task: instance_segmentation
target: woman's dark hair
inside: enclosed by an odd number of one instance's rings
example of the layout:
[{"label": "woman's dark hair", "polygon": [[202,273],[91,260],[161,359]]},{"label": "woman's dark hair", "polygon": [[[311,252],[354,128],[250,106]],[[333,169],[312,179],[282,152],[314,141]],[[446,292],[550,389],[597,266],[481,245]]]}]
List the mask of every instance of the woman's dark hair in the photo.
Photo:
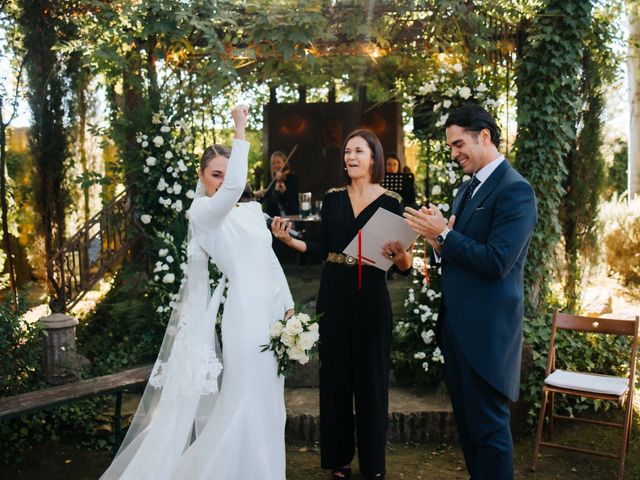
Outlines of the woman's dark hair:
[{"label": "woman's dark hair", "polygon": [[445,128],[454,125],[461,127],[466,131],[470,131],[478,133],[484,129],[489,130],[492,143],[499,149],[500,143],[501,131],[492,116],[483,108],[475,104],[466,104],[452,111],[449,115],[445,123]]},{"label": "woman's dark hair", "polygon": [[[384,178],[385,172],[385,159],[383,149],[380,141],[377,135],[372,131],[368,129],[357,129],[350,133],[345,140],[342,149],[342,158],[344,162],[345,151],[347,143],[354,137],[361,137],[366,141],[372,153],[373,163],[373,169],[371,175],[371,179],[372,183],[377,184],[381,183]],[[345,179],[349,185],[352,181],[345,170]]]},{"label": "woman's dark hair", "polygon": [[402,162],[400,159],[399,155],[395,152],[392,151],[387,153],[385,158],[385,162],[386,164],[386,160],[390,158],[395,159],[398,163],[399,167],[399,171],[402,171]]},{"label": "woman's dark hair", "polygon": [[200,163],[200,172],[204,171],[210,161],[217,156],[222,156],[228,159],[231,153],[229,148],[222,145],[216,144],[206,148],[201,158]]}]

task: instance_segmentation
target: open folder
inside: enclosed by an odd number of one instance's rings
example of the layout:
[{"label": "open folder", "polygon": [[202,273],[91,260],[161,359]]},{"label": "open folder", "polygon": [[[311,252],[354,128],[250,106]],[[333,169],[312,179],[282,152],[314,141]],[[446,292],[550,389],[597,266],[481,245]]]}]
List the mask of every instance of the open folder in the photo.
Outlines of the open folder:
[{"label": "open folder", "polygon": [[[382,255],[382,247],[386,243],[398,240],[405,250],[415,241],[418,236],[407,224],[402,217],[382,208],[378,209],[365,225],[362,230],[362,259],[363,265],[370,265],[386,271],[393,265],[393,260]],[[353,257],[358,258],[358,235],[356,235],[342,253]]]}]

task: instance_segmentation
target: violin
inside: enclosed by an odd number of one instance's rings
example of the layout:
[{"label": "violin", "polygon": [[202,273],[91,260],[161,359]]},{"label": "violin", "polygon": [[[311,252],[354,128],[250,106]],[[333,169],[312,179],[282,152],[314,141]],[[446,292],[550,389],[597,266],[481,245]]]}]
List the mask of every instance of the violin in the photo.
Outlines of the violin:
[{"label": "violin", "polygon": [[286,192],[286,183],[288,179],[288,176],[291,172],[287,163],[282,168],[275,173],[274,177],[275,181],[274,186],[275,191],[282,193]]}]

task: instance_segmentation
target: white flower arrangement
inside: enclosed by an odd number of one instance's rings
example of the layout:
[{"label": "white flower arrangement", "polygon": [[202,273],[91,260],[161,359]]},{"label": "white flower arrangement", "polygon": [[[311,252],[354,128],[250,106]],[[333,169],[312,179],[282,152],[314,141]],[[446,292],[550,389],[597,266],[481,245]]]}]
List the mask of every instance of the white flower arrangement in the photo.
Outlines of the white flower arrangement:
[{"label": "white flower arrangement", "polygon": [[278,364],[278,374],[286,377],[291,371],[296,362],[303,365],[309,361],[311,354],[319,339],[319,326],[317,321],[317,317],[303,313],[299,313],[290,317],[286,320],[279,320],[273,323],[270,328],[270,339],[269,343],[261,346],[261,352],[271,351],[275,354]]}]

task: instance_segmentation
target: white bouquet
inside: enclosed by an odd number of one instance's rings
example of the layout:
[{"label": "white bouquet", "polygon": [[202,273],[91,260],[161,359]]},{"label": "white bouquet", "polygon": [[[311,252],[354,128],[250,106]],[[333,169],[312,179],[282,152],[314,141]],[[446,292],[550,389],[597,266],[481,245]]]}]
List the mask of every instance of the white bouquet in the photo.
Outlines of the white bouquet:
[{"label": "white bouquet", "polygon": [[294,363],[306,364],[309,360],[310,354],[315,347],[319,339],[319,326],[316,317],[312,317],[304,313],[300,313],[290,317],[285,320],[278,320],[271,325],[270,332],[270,342],[265,345],[261,345],[263,352],[268,350],[273,351],[278,361],[278,373],[286,377],[293,367]]}]

